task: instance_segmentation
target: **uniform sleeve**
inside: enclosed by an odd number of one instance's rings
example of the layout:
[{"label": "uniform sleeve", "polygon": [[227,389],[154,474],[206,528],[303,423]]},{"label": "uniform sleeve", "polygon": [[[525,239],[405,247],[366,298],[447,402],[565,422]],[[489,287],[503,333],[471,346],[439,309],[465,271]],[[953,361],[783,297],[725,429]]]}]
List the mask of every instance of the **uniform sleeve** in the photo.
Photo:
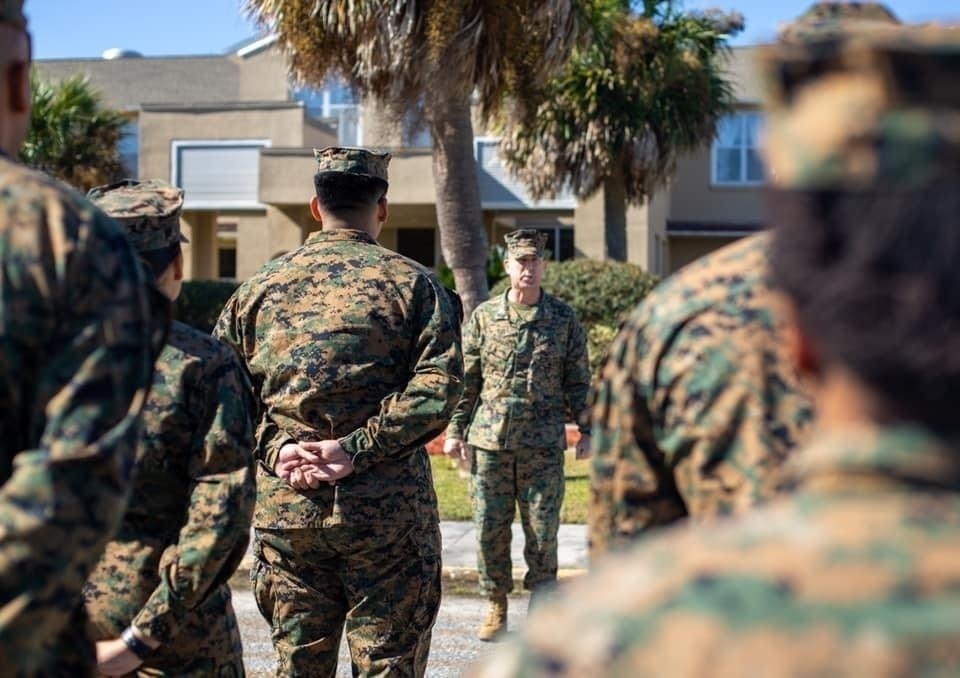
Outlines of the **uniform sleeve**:
[{"label": "uniform sleeve", "polygon": [[[11,475],[0,489],[0,624],[4,638],[0,652],[0,666],[17,666],[15,658],[3,656],[8,650],[26,656],[61,630],[80,597],[82,585],[110,539],[126,504],[139,429],[139,417],[152,377],[152,325],[144,282],[134,255],[121,231],[99,213],[92,213],[91,221],[80,226],[82,237],[75,243],[57,227],[16,227],[7,232],[2,266],[0,332],[33,379],[17,387],[30,398],[20,413],[5,413],[4,417],[23,417],[21,425],[38,446],[15,453]],[[44,214],[46,220],[78,218],[68,204],[57,204],[57,211]]]},{"label": "uniform sleeve", "polygon": [[160,583],[132,623],[147,636],[166,644],[176,637],[184,617],[199,605],[218,587],[226,582],[237,568],[246,550],[255,499],[253,460],[254,444],[252,414],[254,405],[244,371],[231,352],[203,375],[207,388],[196,387],[197,397],[191,399],[193,406],[207,409],[208,414],[201,418],[200,443],[192,458],[189,470],[192,482],[185,523],[181,529],[176,543],[166,549],[160,562]]},{"label": "uniform sleeve", "polygon": [[[256,427],[256,455],[271,471],[275,466],[282,446],[295,440],[279,428],[269,417],[265,408],[259,406],[259,387],[248,381],[252,399],[259,409],[259,421]],[[240,294],[238,290],[228,301],[221,312],[212,335],[231,346],[236,352],[248,376],[250,373],[246,350],[246,338],[237,309]]]},{"label": "uniform sleeve", "polygon": [[462,395],[453,413],[445,434],[446,438],[457,440],[465,440],[467,431],[481,391],[483,383],[481,355],[480,351],[482,343],[479,314],[475,312],[471,315],[463,334],[463,353],[464,375]]},{"label": "uniform sleeve", "polygon": [[446,295],[437,283],[426,276],[420,276],[415,287],[412,318],[415,335],[411,357],[411,375],[403,389],[383,399],[377,415],[368,420],[365,426],[339,440],[343,448],[352,458],[355,473],[361,473],[387,458],[409,454],[410,450],[429,441],[445,428],[462,391],[463,361],[452,309]]},{"label": "uniform sleeve", "polygon": [[591,383],[591,377],[588,358],[586,336],[582,326],[574,316],[570,321],[568,340],[564,368],[564,392],[570,412],[574,420],[578,425],[581,433],[590,434],[587,400]]},{"label": "uniform sleeve", "polygon": [[654,526],[669,524],[686,515],[686,507],[677,489],[671,462],[658,446],[647,393],[653,376],[645,376],[650,365],[657,362],[646,339],[641,308],[623,328],[614,342],[602,371],[591,416],[593,457],[588,514],[588,538],[591,560],[626,545],[640,533]]}]

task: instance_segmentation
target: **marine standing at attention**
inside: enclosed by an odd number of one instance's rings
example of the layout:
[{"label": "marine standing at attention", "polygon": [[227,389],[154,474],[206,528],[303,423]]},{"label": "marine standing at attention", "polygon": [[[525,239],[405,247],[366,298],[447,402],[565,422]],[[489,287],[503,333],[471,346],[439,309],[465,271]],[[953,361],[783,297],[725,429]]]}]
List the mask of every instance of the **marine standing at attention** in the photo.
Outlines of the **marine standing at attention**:
[{"label": "marine standing at attention", "polygon": [[433,272],[375,242],[387,218],[387,155],[351,148],[328,148],[318,152],[311,213],[320,226],[299,248],[270,262],[237,290],[223,311],[215,332],[238,349],[250,373],[262,413],[258,429],[258,496],[254,519],[255,539],[254,592],[279,656],[278,676],[334,676],[344,625],[355,674],[421,676],[425,671],[432,627],[439,607],[441,574],[439,516],[425,444],[443,430],[462,391],[462,364],[455,315],[448,297]]},{"label": "marine standing at attention", "polygon": [[557,580],[557,539],[564,488],[565,423],[570,417],[581,424],[576,458],[585,458],[590,445],[589,430],[580,419],[585,413],[590,380],[585,333],[570,306],[542,290],[546,236],[533,229],[522,229],[506,234],[507,255],[504,263],[512,286],[501,296],[484,302],[474,312],[463,330],[465,375],[464,394],[447,429],[444,449],[447,454],[471,461],[471,496],[479,544],[478,563],[481,590],[489,601],[488,612],[477,637],[488,642],[506,630],[507,594],[514,589],[510,554],[511,526],[518,505],[525,538],[524,555],[528,567],[523,586],[537,596]]}]

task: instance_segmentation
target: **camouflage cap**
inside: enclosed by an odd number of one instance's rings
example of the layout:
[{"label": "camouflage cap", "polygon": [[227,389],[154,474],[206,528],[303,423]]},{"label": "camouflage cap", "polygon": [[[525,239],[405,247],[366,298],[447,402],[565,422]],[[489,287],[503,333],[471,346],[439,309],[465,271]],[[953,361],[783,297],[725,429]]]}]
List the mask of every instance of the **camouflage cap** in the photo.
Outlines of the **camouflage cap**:
[{"label": "camouflage cap", "polygon": [[900,26],[869,21],[859,30],[852,24],[818,38],[809,34],[804,41],[789,39],[769,48],[761,59],[769,88],[762,148],[772,186],[804,190],[829,188],[862,189],[883,185],[913,186],[929,182],[933,177],[960,170],[960,38],[957,26]]},{"label": "camouflage cap", "polygon": [[94,188],[88,193],[88,198],[95,204],[124,227],[131,242],[136,250],[143,252],[161,249],[177,242],[188,242],[180,231],[180,213],[183,203],[183,190],[160,180],[139,181],[127,179],[115,183]]},{"label": "camouflage cap", "polygon": [[314,155],[317,162],[317,173],[336,172],[376,178],[388,183],[387,167],[392,156],[388,153],[376,153],[360,148],[338,147],[328,147],[323,149],[314,149]]},{"label": "camouflage cap", "polygon": [[863,31],[876,26],[895,25],[900,23],[899,19],[883,4],[875,2],[817,2],[794,21],[780,28],[777,39],[781,42],[792,42],[801,43],[813,40],[822,40],[829,36],[840,36],[852,30]]},{"label": "camouflage cap", "polygon": [[25,29],[27,24],[26,19],[23,13],[23,0],[0,0],[0,24],[6,24],[21,29]]},{"label": "camouflage cap", "polygon": [[543,259],[545,247],[547,242],[547,235],[535,229],[527,229],[519,229],[509,232],[504,236],[509,256],[514,258],[518,258],[526,256],[535,256]]}]

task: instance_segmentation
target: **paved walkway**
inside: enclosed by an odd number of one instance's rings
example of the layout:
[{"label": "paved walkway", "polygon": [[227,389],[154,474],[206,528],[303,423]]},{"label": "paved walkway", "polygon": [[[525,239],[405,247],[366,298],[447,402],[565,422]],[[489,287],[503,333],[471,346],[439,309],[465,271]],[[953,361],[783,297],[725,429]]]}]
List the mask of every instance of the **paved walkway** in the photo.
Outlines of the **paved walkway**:
[{"label": "paved walkway", "polygon": [[[441,521],[442,543],[442,556],[445,575],[452,578],[475,577],[477,565],[477,543],[476,532],[471,522]],[[587,552],[586,525],[562,524],[558,536],[558,563],[561,576],[567,576],[585,571],[588,563]],[[521,525],[514,522],[511,552],[515,579],[521,579],[525,570],[523,555],[524,538]]]}]

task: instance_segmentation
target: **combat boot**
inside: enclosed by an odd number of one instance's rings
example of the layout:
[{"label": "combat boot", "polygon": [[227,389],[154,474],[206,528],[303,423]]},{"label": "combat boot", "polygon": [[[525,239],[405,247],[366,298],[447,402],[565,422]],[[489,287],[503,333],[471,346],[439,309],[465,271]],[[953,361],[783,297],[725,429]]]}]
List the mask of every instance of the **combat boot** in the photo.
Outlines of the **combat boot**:
[{"label": "combat boot", "polygon": [[494,596],[490,600],[490,604],[486,618],[483,623],[478,634],[478,638],[482,641],[490,641],[494,640],[501,634],[506,631],[507,623],[507,595]]}]

